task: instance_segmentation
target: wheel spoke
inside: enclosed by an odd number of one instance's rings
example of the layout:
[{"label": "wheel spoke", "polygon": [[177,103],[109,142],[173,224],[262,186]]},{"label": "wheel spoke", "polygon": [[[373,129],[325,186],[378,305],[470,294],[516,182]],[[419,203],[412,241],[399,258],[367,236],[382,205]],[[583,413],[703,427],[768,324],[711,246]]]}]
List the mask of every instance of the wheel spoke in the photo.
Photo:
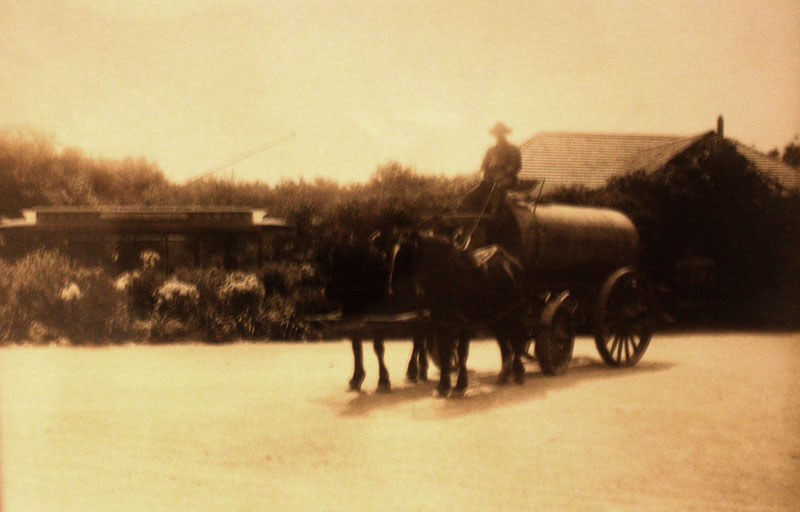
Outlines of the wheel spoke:
[{"label": "wheel spoke", "polygon": [[618,333],[616,337],[617,345],[617,353],[615,358],[618,363],[621,362],[622,352],[622,347],[623,341],[622,337],[623,336]]},{"label": "wheel spoke", "polygon": [[632,343],[632,339],[630,335],[626,335],[625,338],[625,358],[626,362],[630,361],[631,355],[630,349],[629,347],[629,343]]},{"label": "wheel spoke", "polygon": [[616,334],[611,333],[609,336],[606,343],[606,350],[608,354],[613,356],[613,354],[616,349],[616,345],[618,341],[615,335]]},{"label": "wheel spoke", "polygon": [[628,333],[625,333],[625,342],[624,346],[625,350],[625,362],[627,363],[630,358],[630,354],[628,344],[630,336]]},{"label": "wheel spoke", "polygon": [[637,333],[631,333],[630,342],[631,340],[632,352],[634,354],[636,354],[641,344],[641,336],[637,336]]},{"label": "wheel spoke", "polygon": [[608,351],[612,356],[619,342],[619,338],[618,334],[614,333],[613,342],[609,350]]}]

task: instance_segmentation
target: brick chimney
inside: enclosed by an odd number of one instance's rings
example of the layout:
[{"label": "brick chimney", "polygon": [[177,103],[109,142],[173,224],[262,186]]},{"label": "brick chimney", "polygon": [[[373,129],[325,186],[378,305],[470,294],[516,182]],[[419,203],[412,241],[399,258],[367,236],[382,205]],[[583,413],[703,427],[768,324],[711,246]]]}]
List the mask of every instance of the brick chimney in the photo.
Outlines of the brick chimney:
[{"label": "brick chimney", "polygon": [[719,137],[724,137],[724,120],[722,116],[723,115],[719,115],[717,121],[717,130],[716,132]]}]

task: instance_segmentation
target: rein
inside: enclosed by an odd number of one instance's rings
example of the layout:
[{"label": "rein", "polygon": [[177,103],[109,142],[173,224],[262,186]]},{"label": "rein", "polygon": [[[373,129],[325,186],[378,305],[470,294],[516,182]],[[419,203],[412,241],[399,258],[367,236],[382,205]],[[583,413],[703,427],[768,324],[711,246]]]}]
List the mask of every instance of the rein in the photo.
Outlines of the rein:
[{"label": "rein", "polygon": [[453,246],[460,251],[466,251],[470,244],[472,237],[488,207],[494,194],[495,190],[497,186],[497,182],[493,182],[492,187],[485,200],[482,208],[479,214],[474,221],[472,226],[464,240],[463,244],[460,244],[453,240]]}]

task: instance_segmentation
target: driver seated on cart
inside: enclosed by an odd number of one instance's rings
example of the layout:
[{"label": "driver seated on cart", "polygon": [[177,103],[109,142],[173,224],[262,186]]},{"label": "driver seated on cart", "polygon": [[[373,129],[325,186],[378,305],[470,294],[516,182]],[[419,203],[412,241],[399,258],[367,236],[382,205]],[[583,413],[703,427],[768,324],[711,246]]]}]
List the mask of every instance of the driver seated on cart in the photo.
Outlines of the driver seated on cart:
[{"label": "driver seated on cart", "polygon": [[512,130],[503,123],[499,122],[488,132],[497,138],[496,144],[488,149],[482,161],[481,169],[483,177],[481,182],[466,194],[458,209],[492,215],[496,213],[498,209],[505,201],[507,191],[512,190],[517,186],[519,173],[521,166],[521,154],[518,147],[508,142],[507,136]]}]

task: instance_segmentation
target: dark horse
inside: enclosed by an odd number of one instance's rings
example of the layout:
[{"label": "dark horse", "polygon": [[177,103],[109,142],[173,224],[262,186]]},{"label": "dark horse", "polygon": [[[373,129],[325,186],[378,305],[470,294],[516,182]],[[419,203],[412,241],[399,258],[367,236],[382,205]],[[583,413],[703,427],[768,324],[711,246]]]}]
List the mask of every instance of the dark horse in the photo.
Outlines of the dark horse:
[{"label": "dark horse", "polygon": [[432,233],[406,229],[397,231],[393,236],[391,251],[390,287],[395,288],[404,283],[409,283],[419,290],[423,307],[430,310],[431,320],[438,346],[441,375],[437,390],[440,396],[445,396],[451,391],[450,374],[451,355],[456,347],[458,351],[458,377],[455,391],[463,394],[468,384],[466,361],[468,354],[468,334],[477,326],[488,328],[497,339],[501,349],[502,368],[498,378],[499,384],[507,383],[512,373],[517,383],[524,383],[525,371],[520,358],[528,338],[525,322],[525,303],[522,291],[523,269],[520,263],[499,245],[488,246],[472,251],[463,251],[455,247],[450,238],[436,235]]},{"label": "dark horse", "polygon": [[[386,285],[389,273],[389,265],[384,254],[378,250],[371,239],[350,238],[335,244],[324,254],[323,266],[329,277],[325,290],[326,297],[341,308],[342,322],[351,341],[354,359],[354,372],[349,384],[350,390],[360,391],[365,375],[362,344],[363,337],[372,337],[374,350],[378,359],[379,371],[378,392],[389,392],[391,387],[389,373],[384,362],[384,343],[385,329],[380,321],[372,322],[368,320],[384,319],[386,324],[391,324],[391,319],[402,313],[411,313],[420,316],[419,304],[412,292],[390,293]],[[412,329],[413,347],[407,370],[407,378],[412,381],[427,380],[428,361],[426,347],[427,323],[423,320],[408,321]]]}]

